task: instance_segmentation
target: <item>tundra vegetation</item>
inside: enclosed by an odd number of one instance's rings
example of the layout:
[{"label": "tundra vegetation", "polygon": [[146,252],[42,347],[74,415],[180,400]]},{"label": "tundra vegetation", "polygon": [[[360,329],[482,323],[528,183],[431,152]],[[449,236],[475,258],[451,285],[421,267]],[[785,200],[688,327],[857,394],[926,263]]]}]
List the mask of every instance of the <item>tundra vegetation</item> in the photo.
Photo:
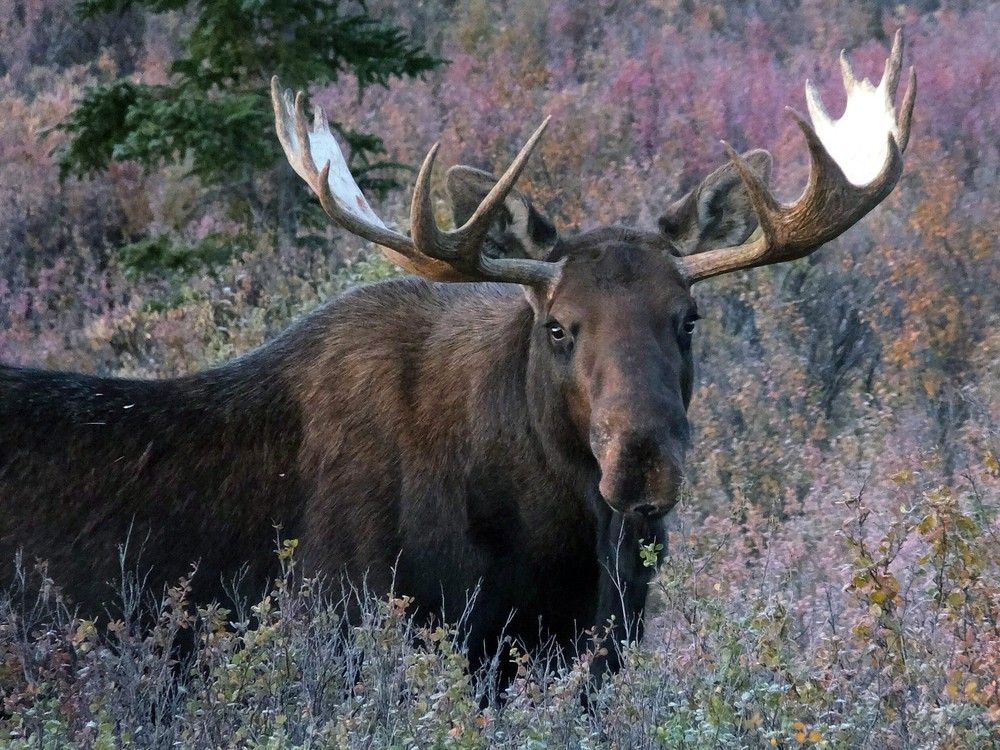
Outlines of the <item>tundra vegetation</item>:
[{"label": "tundra vegetation", "polygon": [[[777,194],[792,198],[809,168],[783,105],[802,107],[801,80],[812,78],[836,113],[840,74],[825,63],[846,46],[859,74],[878,78],[892,29],[903,27],[922,79],[904,176],[883,207],[808,261],[731,275],[697,290],[702,319],[693,350],[698,367],[687,495],[671,515],[665,550],[643,549],[650,564],[663,554],[643,644],[622,646],[624,668],[579,704],[592,654],[556,661],[514,652],[517,675],[501,697],[488,671],[472,672],[455,627],[423,629],[407,620],[408,599],[357,596],[364,622],[346,634],[335,622],[340,591],[295,578],[297,543],[275,535],[282,575],[263,599],[230,609],[185,607],[190,583],[182,579],[164,595],[153,632],[140,627],[141,598],[127,558],[119,583],[123,617],[80,619],[60,605],[57,586],[26,550],[20,575],[0,605],[0,742],[13,746],[370,747],[981,747],[1000,743],[1000,586],[998,402],[997,111],[997,4],[779,2],[741,3],[368,3],[372,14],[391,14],[449,64],[421,79],[363,91],[348,76],[312,95],[346,127],[382,136],[391,160],[414,165],[439,137],[442,161],[502,169],[542,112],[554,117],[520,185],[568,231],[619,221],[650,225],[669,199],[721,162],[716,139],[773,150]],[[85,85],[121,79],[161,84],[190,18],[182,12],[79,23],[66,2],[39,0],[0,9],[3,121],[0,125],[0,361],[123,375],[164,376],[195,371],[248,350],[343,288],[396,273],[365,245],[336,230],[302,226],[294,243],[266,219],[185,167],[116,162],[95,177],[61,181],[55,154],[67,135],[48,129],[67,115]],[[208,240],[226,251],[197,267],[152,268],[131,262],[151,242],[191,247]],[[377,208],[383,217],[405,217],[408,195],[392,195]],[[171,664],[172,642],[194,635],[190,662]]]}]

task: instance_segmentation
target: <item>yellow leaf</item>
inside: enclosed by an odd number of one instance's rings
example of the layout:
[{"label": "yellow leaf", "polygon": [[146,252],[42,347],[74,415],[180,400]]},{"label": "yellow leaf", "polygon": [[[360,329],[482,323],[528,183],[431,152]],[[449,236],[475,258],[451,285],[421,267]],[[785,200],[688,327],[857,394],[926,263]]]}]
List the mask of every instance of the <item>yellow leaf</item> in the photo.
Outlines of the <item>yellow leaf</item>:
[{"label": "yellow leaf", "polygon": [[906,484],[911,481],[913,474],[912,470],[908,469],[904,469],[891,476],[891,480],[898,485]]},{"label": "yellow leaf", "polygon": [[934,398],[938,391],[941,384],[941,379],[938,373],[928,370],[923,372],[920,378],[925,392],[929,398]]},{"label": "yellow leaf", "polygon": [[964,688],[964,692],[966,699],[972,700],[975,699],[978,686],[977,681],[973,679],[967,682]]},{"label": "yellow leaf", "polygon": [[1000,462],[989,449],[987,451],[984,460],[987,469],[990,474],[994,476],[1000,475]]}]

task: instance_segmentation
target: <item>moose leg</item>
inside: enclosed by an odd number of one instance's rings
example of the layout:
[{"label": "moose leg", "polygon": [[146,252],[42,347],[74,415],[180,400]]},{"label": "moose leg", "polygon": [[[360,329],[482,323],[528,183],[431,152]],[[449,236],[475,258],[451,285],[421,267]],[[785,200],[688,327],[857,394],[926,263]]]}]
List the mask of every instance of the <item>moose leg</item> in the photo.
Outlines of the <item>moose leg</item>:
[{"label": "moose leg", "polygon": [[[666,535],[663,519],[652,520],[632,514],[626,515],[608,510],[600,519],[597,543],[601,570],[595,623],[598,634],[604,632],[603,654],[594,660],[591,671],[600,683],[606,673],[617,671],[621,665],[622,648],[627,644],[637,643],[643,636],[643,617],[649,584],[655,573],[655,566],[648,564],[640,553],[642,546],[664,542]],[[657,554],[658,563],[662,553]]]}]

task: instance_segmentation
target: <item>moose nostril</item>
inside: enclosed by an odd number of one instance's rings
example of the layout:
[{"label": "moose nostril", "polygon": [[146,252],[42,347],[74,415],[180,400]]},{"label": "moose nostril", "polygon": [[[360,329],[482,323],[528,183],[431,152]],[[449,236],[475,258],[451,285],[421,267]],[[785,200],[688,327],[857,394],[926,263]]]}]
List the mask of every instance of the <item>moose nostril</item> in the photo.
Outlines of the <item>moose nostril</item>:
[{"label": "moose nostril", "polygon": [[660,508],[651,504],[643,504],[636,507],[634,511],[642,515],[648,517],[656,515],[661,512]]}]

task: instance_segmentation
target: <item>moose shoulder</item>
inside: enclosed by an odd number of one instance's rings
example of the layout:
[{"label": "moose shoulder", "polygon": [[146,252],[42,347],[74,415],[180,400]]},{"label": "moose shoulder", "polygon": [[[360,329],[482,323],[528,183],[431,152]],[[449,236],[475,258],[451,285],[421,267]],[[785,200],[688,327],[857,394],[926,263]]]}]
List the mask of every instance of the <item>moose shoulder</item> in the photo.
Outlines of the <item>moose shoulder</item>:
[{"label": "moose shoulder", "polygon": [[263,586],[271,570],[274,524],[300,540],[307,568],[411,595],[421,610],[458,614],[476,586],[481,589],[469,623],[471,644],[490,646],[504,629],[528,643],[550,635],[569,646],[581,629],[614,620],[620,637],[637,637],[651,569],[641,564],[638,541],[661,538],[663,518],[677,501],[690,434],[686,413],[692,390],[691,340],[698,315],[690,285],[717,274],[804,257],[855,223],[891,191],[901,173],[915,91],[913,75],[898,117],[893,103],[903,50],[898,34],[879,87],[855,80],[845,62],[846,113],[832,122],[808,89],[813,127],[797,116],[811,156],[811,180],[799,201],[781,206],[767,192],[771,159],[763,150],[736,156],[664,212],[656,231],[614,226],[565,237],[513,186],[545,127],[538,129],[500,179],[464,166],[447,174],[457,229],[442,232],[433,216],[429,186],[436,148],[431,150],[415,182],[409,237],[386,228],[361,195],[320,111],[309,128],[301,94],[295,101],[273,84],[278,134],[290,162],[338,225],[385,248],[392,261],[418,276],[358,288],[323,306],[262,348],[213,370],[175,380],[135,381],[0,367],[0,565],[8,578],[16,549],[50,561],[50,573],[86,608],[101,608],[117,573],[116,546],[128,539],[156,585],[181,575],[198,559],[199,597],[215,597],[244,564],[250,586]]}]

